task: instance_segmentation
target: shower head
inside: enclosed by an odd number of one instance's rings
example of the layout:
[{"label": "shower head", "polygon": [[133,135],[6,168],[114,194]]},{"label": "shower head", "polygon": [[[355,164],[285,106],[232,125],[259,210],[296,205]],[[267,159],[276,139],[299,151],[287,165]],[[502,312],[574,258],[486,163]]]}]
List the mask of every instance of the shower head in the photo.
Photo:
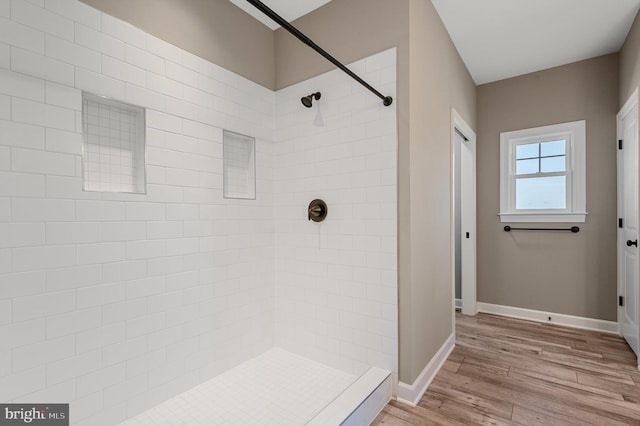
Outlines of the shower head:
[{"label": "shower head", "polygon": [[320,92],[317,92],[303,97],[302,96],[301,101],[304,106],[308,108],[311,108],[313,99],[318,100],[322,97]]}]

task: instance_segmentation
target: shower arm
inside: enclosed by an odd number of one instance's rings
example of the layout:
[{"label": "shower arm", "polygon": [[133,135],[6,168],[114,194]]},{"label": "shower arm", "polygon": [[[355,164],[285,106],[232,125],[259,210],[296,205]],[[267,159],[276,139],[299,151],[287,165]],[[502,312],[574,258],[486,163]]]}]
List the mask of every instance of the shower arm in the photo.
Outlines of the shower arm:
[{"label": "shower arm", "polygon": [[386,107],[392,104],[393,100],[392,96],[385,96],[378,91],[343,64],[323,49],[316,44],[304,34],[283,18],[259,0],[246,0],[268,17],[284,28],[293,35],[318,53],[354,79],[381,99]]}]

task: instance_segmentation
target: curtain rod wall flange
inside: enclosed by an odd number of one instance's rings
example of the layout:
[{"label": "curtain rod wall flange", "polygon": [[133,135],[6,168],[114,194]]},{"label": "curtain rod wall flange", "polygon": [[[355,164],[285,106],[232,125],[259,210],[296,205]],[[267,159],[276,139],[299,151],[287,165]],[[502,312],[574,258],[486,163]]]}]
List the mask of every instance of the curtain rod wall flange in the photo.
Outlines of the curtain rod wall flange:
[{"label": "curtain rod wall flange", "polygon": [[337,67],[350,76],[381,99],[382,99],[385,106],[390,106],[393,102],[393,98],[390,96],[385,96],[357,75],[347,67],[323,49],[316,44],[304,34],[291,24],[259,0],[246,0],[264,14],[314,50]]}]

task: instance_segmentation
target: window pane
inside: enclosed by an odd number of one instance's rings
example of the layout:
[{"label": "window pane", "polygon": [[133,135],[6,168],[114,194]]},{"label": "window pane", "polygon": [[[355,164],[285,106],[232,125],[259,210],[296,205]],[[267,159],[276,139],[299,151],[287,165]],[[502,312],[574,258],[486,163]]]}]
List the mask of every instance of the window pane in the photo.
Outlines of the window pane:
[{"label": "window pane", "polygon": [[524,160],[516,160],[516,168],[517,166],[516,173],[518,175],[538,173],[539,171],[539,161],[536,157],[536,159]]},{"label": "window pane", "polygon": [[566,176],[552,176],[554,177],[530,178],[522,178],[516,179],[516,209],[566,209]]},{"label": "window pane", "polygon": [[565,149],[566,141],[561,139],[560,141],[556,141],[541,143],[541,156],[544,157],[549,156],[566,155],[566,147]]},{"label": "window pane", "polygon": [[541,160],[541,172],[559,172],[566,171],[566,156],[560,156],[556,157],[542,158]]},{"label": "window pane", "polygon": [[539,144],[535,143],[536,144],[525,144],[516,146],[516,159],[535,158],[539,156]]}]

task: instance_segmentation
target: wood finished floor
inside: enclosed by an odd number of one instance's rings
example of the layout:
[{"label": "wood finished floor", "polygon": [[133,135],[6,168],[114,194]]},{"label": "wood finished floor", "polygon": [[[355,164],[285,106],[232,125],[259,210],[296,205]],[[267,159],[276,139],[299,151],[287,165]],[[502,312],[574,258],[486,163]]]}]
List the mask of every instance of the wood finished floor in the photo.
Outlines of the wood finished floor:
[{"label": "wood finished floor", "polygon": [[415,409],[394,401],[390,402],[372,424],[376,426],[437,425],[542,425],[546,426],[569,425],[640,425],[640,373],[637,369],[635,355],[622,338],[614,335],[579,330],[483,314],[472,317],[456,315],[456,347]]}]

